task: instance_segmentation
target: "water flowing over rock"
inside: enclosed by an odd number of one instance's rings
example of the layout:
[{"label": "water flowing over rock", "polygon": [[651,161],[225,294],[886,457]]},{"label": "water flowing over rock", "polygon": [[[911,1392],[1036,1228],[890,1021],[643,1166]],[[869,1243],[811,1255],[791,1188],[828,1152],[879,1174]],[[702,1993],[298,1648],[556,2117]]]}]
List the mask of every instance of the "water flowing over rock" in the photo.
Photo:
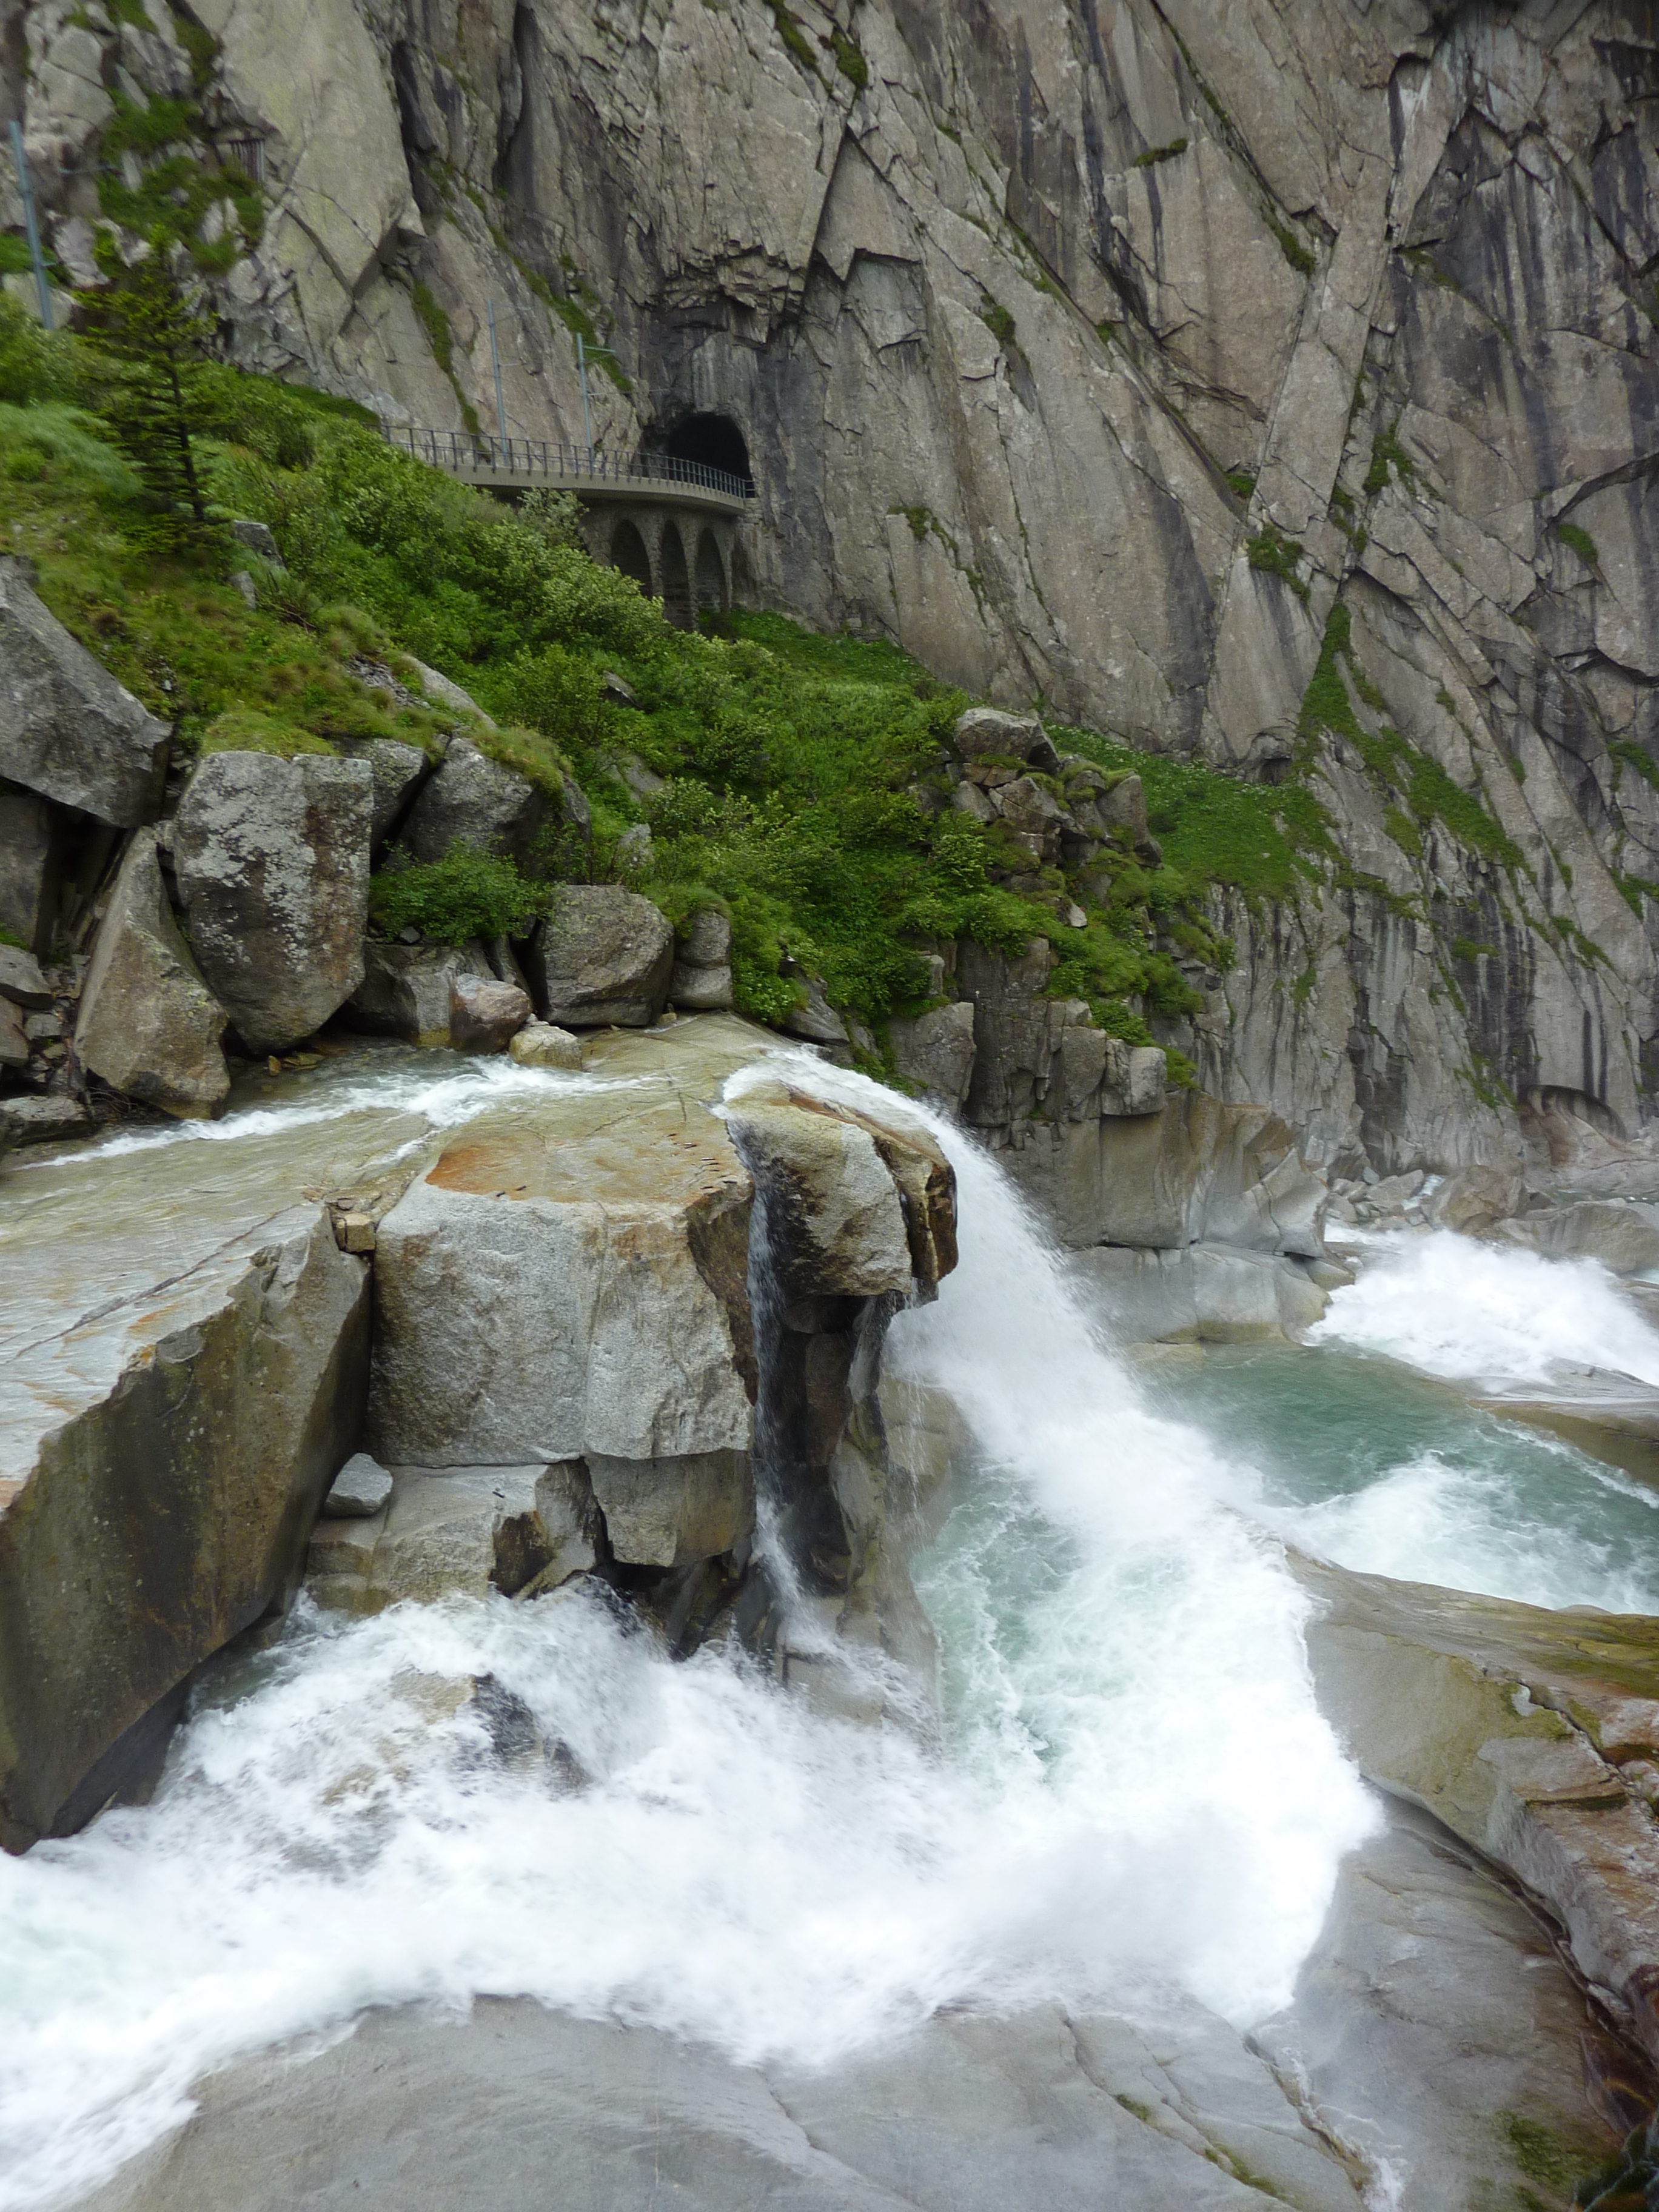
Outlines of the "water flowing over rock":
[{"label": "water flowing over rock", "polygon": [[210,986],[244,1040],[256,1052],[274,1052],[310,1036],[343,1005],[362,980],[374,784],[367,763],[302,754],[289,760],[257,752],[211,754],[197,769],[179,807],[173,838],[178,880],[193,946]]},{"label": "water flowing over rock", "polygon": [[170,734],[52,616],[33,592],[28,565],[9,556],[0,559],[0,776],[104,823],[125,827],[150,821],[160,810]]},{"label": "water flowing over rock", "polygon": [[143,830],[134,836],[110,896],[82,989],[76,1034],[76,1049],[84,1067],[135,1098],[177,1115],[212,1115],[224,1102],[230,1081],[220,1043],[227,1015],[203,980],[179,931],[162,882],[153,831]]}]

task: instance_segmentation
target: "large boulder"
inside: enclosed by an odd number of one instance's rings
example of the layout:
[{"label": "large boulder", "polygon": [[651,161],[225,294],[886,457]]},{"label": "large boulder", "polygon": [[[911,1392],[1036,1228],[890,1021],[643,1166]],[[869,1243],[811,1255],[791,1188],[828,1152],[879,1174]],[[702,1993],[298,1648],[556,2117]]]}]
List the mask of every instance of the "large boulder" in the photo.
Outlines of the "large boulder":
[{"label": "large boulder", "polygon": [[[307,1530],[332,1474],[356,1442],[368,1368],[368,1285],[365,1264],[340,1252],[322,1209],[295,1206],[243,1229],[192,1268],[182,1259],[181,1218],[215,1211],[181,1178],[162,1231],[123,1216],[119,1191],[107,1218],[95,1218],[105,1179],[83,1180],[78,1202],[67,1193],[71,1250],[112,1297],[94,1322],[55,1328],[12,1355],[0,1450],[0,1840],[10,1850],[80,1826],[157,1757],[193,1668],[266,1611],[297,1577]],[[41,1233],[50,1233],[54,1211],[49,1191]]]},{"label": "large boulder", "polygon": [[355,742],[349,749],[352,757],[364,760],[369,767],[373,787],[371,841],[373,850],[378,853],[396,828],[428,767],[427,757],[420,748],[388,737]]},{"label": "large boulder", "polygon": [[347,1007],[353,1024],[373,1034],[391,1036],[422,1048],[452,1048],[474,1054],[503,1052],[532,1017],[531,999],[519,986],[496,979],[480,948],[368,941],[364,947],[364,974]]},{"label": "large boulder", "polygon": [[137,830],[120,867],[96,940],[80,1003],[74,1046],[82,1066],[131,1097],[183,1118],[216,1113],[228,1091],[228,1074],[220,1042],[226,1026],[226,1013],[204,983],[177,927],[161,878],[154,830]]},{"label": "large boulder", "polygon": [[687,1012],[730,1011],[733,1004],[733,982],[731,963],[732,929],[729,919],[716,909],[703,909],[691,917],[677,942],[668,996],[676,1007]]},{"label": "large boulder", "polygon": [[1042,770],[1051,770],[1058,765],[1058,757],[1040,721],[1036,716],[1022,715],[988,707],[975,707],[964,711],[953,727],[957,749],[965,761],[1027,761]]},{"label": "large boulder", "polygon": [[173,831],[178,884],[202,971],[247,1045],[257,1052],[277,1051],[312,1034],[345,1002],[362,978],[374,797],[373,777],[368,763],[308,754],[286,759],[263,753],[225,751],[210,755],[197,770],[181,801]]},{"label": "large boulder", "polygon": [[532,939],[526,966],[541,1009],[549,1021],[568,1030],[603,1026],[647,1027],[657,1020],[666,1000],[674,961],[674,932],[652,902],[617,886],[566,884],[555,892],[553,907]]},{"label": "large boulder", "polygon": [[18,787],[0,785],[0,927],[40,956],[50,951],[63,862],[62,817],[47,799]]},{"label": "large boulder", "polygon": [[750,1182],[723,1122],[709,1109],[726,1076],[753,1054],[755,1034],[738,1024],[708,1048],[690,1036],[656,1077],[625,1090],[551,1089],[523,1095],[452,1133],[441,1154],[378,1224],[377,1319],[369,1444],[383,1463],[436,1468],[571,1461],[678,1463],[725,1453],[747,1456],[752,1443],[755,1371],[746,1284]]},{"label": "large boulder", "polygon": [[170,729],[151,715],[53,617],[33,592],[31,567],[15,557],[0,557],[0,777],[116,827],[131,827],[151,820],[161,809]]},{"label": "large boulder", "polygon": [[877,1297],[910,1291],[915,1271],[901,1193],[869,1129],[770,1084],[745,1091],[727,1107],[726,1121],[744,1163],[767,1195],[769,1227],[784,1299],[790,1303],[824,1296]]},{"label": "large boulder", "polygon": [[524,863],[547,816],[547,802],[538,788],[518,771],[489,757],[468,738],[453,738],[442,763],[419,793],[401,841],[415,860],[427,863],[441,858],[458,845]]}]

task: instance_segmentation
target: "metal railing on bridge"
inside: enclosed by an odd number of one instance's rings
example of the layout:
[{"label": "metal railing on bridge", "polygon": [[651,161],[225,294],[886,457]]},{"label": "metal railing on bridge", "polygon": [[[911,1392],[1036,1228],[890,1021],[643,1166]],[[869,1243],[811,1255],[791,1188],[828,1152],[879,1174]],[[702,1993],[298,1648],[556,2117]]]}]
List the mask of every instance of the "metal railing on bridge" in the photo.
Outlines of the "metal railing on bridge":
[{"label": "metal railing on bridge", "polygon": [[387,442],[429,465],[457,476],[505,475],[553,483],[666,483],[706,490],[726,498],[750,501],[755,496],[754,484],[745,477],[702,463],[655,452],[625,457],[599,449],[529,438],[500,438],[488,434],[437,430],[381,422],[381,432]]}]

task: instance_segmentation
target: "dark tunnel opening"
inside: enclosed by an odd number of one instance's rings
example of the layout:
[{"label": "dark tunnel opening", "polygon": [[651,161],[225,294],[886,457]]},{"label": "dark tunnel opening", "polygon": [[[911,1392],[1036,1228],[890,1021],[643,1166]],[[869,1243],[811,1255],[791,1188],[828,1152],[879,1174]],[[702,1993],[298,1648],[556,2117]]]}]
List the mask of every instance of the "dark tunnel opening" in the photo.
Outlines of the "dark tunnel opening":
[{"label": "dark tunnel opening", "polygon": [[752,492],[753,483],[746,442],[738,426],[727,416],[713,413],[696,413],[684,419],[668,434],[662,448],[669,456],[702,465],[739,479]]}]

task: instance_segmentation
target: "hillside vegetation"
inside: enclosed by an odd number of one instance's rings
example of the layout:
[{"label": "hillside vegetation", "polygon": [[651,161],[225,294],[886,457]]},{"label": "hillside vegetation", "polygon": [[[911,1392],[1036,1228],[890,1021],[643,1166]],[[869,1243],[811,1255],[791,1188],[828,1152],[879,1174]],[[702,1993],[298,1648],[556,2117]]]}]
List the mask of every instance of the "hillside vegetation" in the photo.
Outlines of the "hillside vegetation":
[{"label": "hillside vegetation", "polygon": [[[1174,1015],[1194,1003],[1178,959],[1224,965],[1231,952],[1204,920],[1211,884],[1281,897],[1324,840],[1317,811],[1204,770],[1135,754],[1091,732],[1056,732],[1062,748],[1145,778],[1163,866],[1115,850],[1089,896],[1054,867],[1018,896],[1001,884],[997,834],[952,807],[945,740],[967,701],[884,641],[814,635],[779,614],[739,611],[697,635],[677,631],[629,579],[592,562],[577,544],[569,502],[542,495],[517,513],[386,447],[361,409],[216,365],[202,363],[190,399],[205,520],[195,525],[159,498],[111,399],[111,365],[82,340],[45,337],[15,309],[0,303],[0,540],[35,562],[44,599],[151,709],[176,725],[176,757],[224,747],[314,751],[389,734],[434,749],[451,721],[384,688],[413,655],[463,684],[498,725],[473,733],[486,749],[553,789],[574,775],[593,814],[591,844],[550,846],[531,876],[616,873],[618,839],[643,820],[653,839],[628,878],[678,921],[711,903],[731,915],[737,1003],[757,1018],[779,1020],[816,973],[836,1005],[878,1034],[884,1017],[925,1004],[927,948],[957,936],[1012,951],[1047,935],[1060,956],[1049,988],[1087,999],[1104,1027],[1143,1038],[1145,1013]],[[539,891],[502,863],[404,870],[393,854],[375,905],[388,927],[413,917],[441,934],[534,915]],[[230,537],[233,515],[269,524],[284,565],[259,561]],[[239,568],[252,576],[256,608],[231,580]]]}]

